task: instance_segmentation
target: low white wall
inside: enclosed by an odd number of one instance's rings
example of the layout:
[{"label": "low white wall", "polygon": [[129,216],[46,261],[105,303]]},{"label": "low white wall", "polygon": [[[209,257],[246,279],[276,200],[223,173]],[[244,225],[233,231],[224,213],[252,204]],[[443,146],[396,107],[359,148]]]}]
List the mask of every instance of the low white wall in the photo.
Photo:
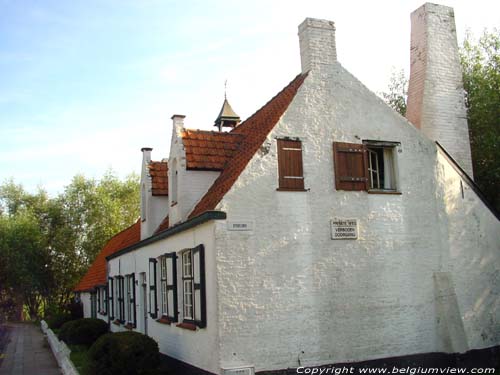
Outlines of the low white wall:
[{"label": "low white wall", "polygon": [[42,320],[41,323],[41,328],[43,332],[47,337],[49,344],[59,366],[61,370],[64,375],[79,375],[79,373],[70,359],[70,355],[71,351],[63,341],[60,341],[54,333],[48,326],[46,322]]}]

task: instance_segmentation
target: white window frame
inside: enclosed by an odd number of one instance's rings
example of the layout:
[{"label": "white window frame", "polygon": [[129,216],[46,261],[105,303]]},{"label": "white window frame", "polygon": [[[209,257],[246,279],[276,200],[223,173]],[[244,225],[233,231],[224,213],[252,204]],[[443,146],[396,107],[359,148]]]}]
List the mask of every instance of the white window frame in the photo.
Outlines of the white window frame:
[{"label": "white window frame", "polygon": [[168,302],[167,297],[168,299],[167,288],[167,258],[166,256],[162,256],[161,258],[160,256],[160,289],[161,297],[160,301],[161,305],[161,315],[166,316],[168,315]]},{"label": "white window frame", "polygon": [[[399,186],[397,172],[397,160],[396,156],[399,143],[395,142],[368,141],[364,141],[368,155],[368,178],[369,186],[368,191],[377,192],[398,192]],[[380,160],[380,150],[382,150],[382,160]],[[384,167],[382,172],[380,166],[382,162]]]},{"label": "white window frame", "polygon": [[193,258],[192,249],[183,251],[181,255],[182,259],[182,274],[183,296],[182,300],[183,312],[183,320],[193,321],[195,308],[194,303],[194,281],[193,262]]},{"label": "white window frame", "polygon": [[98,290],[99,302],[98,307],[99,307],[98,312],[101,315],[106,315],[107,313],[107,302],[106,293],[107,287],[99,287]]}]

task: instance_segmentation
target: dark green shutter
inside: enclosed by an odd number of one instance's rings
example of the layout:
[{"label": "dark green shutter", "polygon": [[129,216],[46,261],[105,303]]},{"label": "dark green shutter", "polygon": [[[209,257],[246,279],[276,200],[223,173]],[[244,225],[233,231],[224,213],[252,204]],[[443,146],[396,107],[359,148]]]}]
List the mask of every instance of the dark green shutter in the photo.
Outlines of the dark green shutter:
[{"label": "dark green shutter", "polygon": [[[165,255],[167,262],[167,281],[166,285],[167,293],[167,302],[168,318],[173,322],[178,322],[178,297],[177,274],[177,256],[175,252],[171,252],[166,254]],[[169,272],[168,274],[169,267],[171,271],[171,277],[172,281],[173,282],[169,283]],[[169,303],[169,298],[172,294],[172,303]],[[170,262],[170,267],[169,266]]]},{"label": "dark green shutter", "polygon": [[157,260],[154,258],[150,258],[149,261],[149,310],[150,316],[154,319],[156,319],[158,315],[158,311],[157,288]]},{"label": "dark green shutter", "polygon": [[206,327],[207,322],[206,313],[206,286],[205,269],[204,246],[200,245],[191,250],[193,251],[194,291],[194,311],[193,311],[195,323],[198,327],[202,328]]}]

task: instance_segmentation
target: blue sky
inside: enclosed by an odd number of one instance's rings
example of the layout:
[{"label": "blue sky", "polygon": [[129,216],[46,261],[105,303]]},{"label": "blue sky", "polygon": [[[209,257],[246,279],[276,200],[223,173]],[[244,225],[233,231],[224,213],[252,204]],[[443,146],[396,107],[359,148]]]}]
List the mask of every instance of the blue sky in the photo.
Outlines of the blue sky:
[{"label": "blue sky", "polygon": [[[54,1],[0,0],[0,182],[11,177],[31,191],[41,184],[52,194],[60,193],[76,173],[98,178],[110,167],[121,176],[140,169],[140,147],[153,146],[153,159],[168,157],[172,113],[186,114],[186,127],[210,129],[222,103],[224,92],[224,81],[228,79],[228,97],[234,110],[244,119],[252,114],[300,72],[297,27],[306,16],[336,21],[338,57],[343,65],[374,91],[383,91],[393,66],[408,69],[409,54],[410,12],[422,5],[420,1],[295,1],[262,0],[248,1],[90,0]],[[444,1],[455,9],[458,35],[461,40],[467,27],[478,35],[484,27],[500,26],[500,7],[495,1]]]}]

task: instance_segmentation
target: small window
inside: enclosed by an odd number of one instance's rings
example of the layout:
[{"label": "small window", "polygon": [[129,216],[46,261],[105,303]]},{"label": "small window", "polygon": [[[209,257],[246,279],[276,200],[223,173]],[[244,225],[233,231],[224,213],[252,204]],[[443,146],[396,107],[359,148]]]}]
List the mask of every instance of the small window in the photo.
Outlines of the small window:
[{"label": "small window", "polygon": [[183,284],[183,318],[186,320],[194,320],[193,296],[194,284],[194,279],[192,269],[192,250],[188,250],[182,253],[182,266],[183,272],[182,276]]},{"label": "small window", "polygon": [[183,323],[189,323],[201,328],[205,328],[207,323],[206,314],[206,297],[205,274],[205,269],[204,246],[199,244],[197,247],[183,251],[181,256],[182,264],[182,285]]},{"label": "small window", "polygon": [[369,189],[372,190],[379,190],[396,191],[396,186],[394,162],[394,146],[383,146],[371,145],[367,142],[368,158],[368,167]]},{"label": "small window", "polygon": [[106,287],[99,287],[97,290],[97,312],[101,315],[106,315],[107,311],[107,308]]},{"label": "small window", "polygon": [[397,187],[395,161],[395,148],[399,143],[392,142],[370,141],[366,141],[362,144],[357,144],[337,142],[333,143],[334,159],[335,185],[337,190],[380,192],[397,192]]},{"label": "small window", "polygon": [[304,181],[302,155],[302,142],[297,140],[279,139],[277,140],[278,154],[278,158],[279,190],[292,191],[304,191]]},{"label": "small window", "polygon": [[174,251],[173,253],[168,253],[160,257],[160,280],[161,302],[161,316],[167,318],[171,322],[176,322],[178,318],[177,308],[177,280],[176,261],[177,257]]}]

